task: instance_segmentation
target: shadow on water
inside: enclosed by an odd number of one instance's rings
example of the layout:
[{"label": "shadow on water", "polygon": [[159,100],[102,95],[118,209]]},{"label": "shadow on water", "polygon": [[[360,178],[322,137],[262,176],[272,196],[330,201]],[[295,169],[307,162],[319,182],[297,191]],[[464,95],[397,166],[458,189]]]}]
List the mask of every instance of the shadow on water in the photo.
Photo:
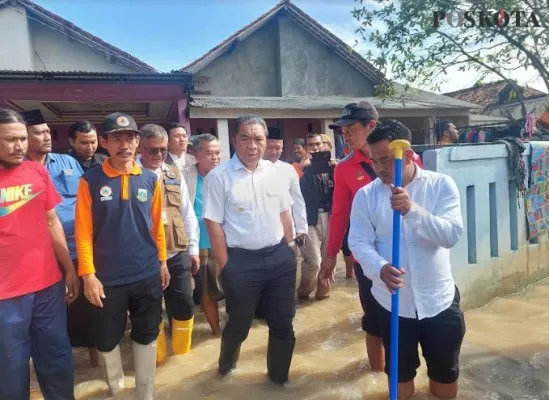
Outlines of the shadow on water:
[{"label": "shadow on water", "polygon": [[[197,313],[192,351],[187,355],[171,356],[157,369],[156,384],[156,399],[299,399],[307,400],[350,399],[383,400],[388,399],[386,375],[371,372],[366,356],[363,332],[360,327],[362,315],[355,282],[343,279],[341,267],[337,281],[337,286],[330,299],[318,302],[313,300],[299,304],[295,322],[297,342],[290,374],[290,381],[285,388],[275,387],[266,380],[266,349],[268,330],[264,321],[255,320],[247,340],[243,345],[237,369],[226,377],[217,376],[217,368],[220,340],[212,337],[202,314]],[[459,400],[549,400],[549,279],[530,287],[521,293],[504,298],[497,298],[483,307],[466,312],[467,333],[462,350]],[[107,388],[99,368],[90,369],[87,350],[75,348],[76,399],[98,400],[108,398]],[[122,347],[127,389],[115,399],[134,399],[133,362],[130,337],[125,337]],[[434,398],[427,395],[428,380],[423,360],[416,379],[417,393],[414,400],[426,400]],[[36,381],[33,376],[33,399],[41,399]]]}]

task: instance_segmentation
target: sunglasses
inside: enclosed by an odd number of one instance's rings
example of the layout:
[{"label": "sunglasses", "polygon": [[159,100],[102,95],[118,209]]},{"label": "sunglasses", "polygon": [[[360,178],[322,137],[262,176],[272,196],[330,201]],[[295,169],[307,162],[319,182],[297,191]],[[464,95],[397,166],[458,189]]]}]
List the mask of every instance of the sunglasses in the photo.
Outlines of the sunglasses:
[{"label": "sunglasses", "polygon": [[164,155],[167,153],[168,149],[166,148],[144,148],[144,150],[146,150],[149,155],[154,156],[158,154]]}]

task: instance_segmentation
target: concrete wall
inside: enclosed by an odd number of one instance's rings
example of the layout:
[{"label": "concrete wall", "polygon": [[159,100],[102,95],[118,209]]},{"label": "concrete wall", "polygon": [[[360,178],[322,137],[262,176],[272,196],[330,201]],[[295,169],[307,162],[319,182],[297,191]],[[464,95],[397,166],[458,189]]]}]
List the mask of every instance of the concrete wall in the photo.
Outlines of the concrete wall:
[{"label": "concrete wall", "polygon": [[282,16],[279,21],[280,27],[280,55],[282,96],[325,96],[334,95],[357,96],[371,96],[373,92],[371,82],[337,55],[331,51],[314,37],[296,24],[286,16]]},{"label": "concrete wall", "polygon": [[34,70],[34,59],[32,50],[31,36],[28,28],[26,10],[22,7],[5,7],[0,7],[0,38],[2,38],[2,44],[0,47],[0,70]]},{"label": "concrete wall", "polygon": [[269,23],[241,42],[237,44],[234,50],[221,56],[215,61],[196,74],[198,75],[210,77],[209,81],[200,87],[200,90],[210,90],[212,95],[221,96],[277,96],[277,82],[278,78],[276,65],[278,42],[278,34],[276,20]]},{"label": "concrete wall", "polygon": [[79,42],[69,39],[61,33],[35,21],[27,19],[26,9],[22,7],[0,7],[0,38],[2,38],[2,46],[0,46],[0,70],[28,70],[51,71],[79,71],[102,72],[133,72],[128,68],[108,61],[106,55],[100,54]]},{"label": "concrete wall", "polygon": [[[507,152],[504,145],[482,144],[478,145],[457,146],[425,151],[423,157],[425,168],[444,173],[451,176],[455,180],[461,195],[464,233],[457,245],[451,250],[451,259],[454,276],[461,291],[464,308],[481,306],[496,296],[502,296],[519,290],[529,284],[549,275],[549,243],[547,234],[539,240],[539,244],[530,244],[527,238],[526,208],[523,198],[517,199],[515,183],[510,176],[507,162]],[[526,165],[529,165],[530,146],[524,154]]]},{"label": "concrete wall", "polygon": [[79,42],[69,39],[61,33],[51,29],[41,24],[34,21],[29,21],[29,28],[31,33],[34,46],[34,65],[37,70],[56,71],[78,71],[101,72],[133,72],[128,68],[114,63],[110,63],[107,59],[105,55],[100,54]]}]

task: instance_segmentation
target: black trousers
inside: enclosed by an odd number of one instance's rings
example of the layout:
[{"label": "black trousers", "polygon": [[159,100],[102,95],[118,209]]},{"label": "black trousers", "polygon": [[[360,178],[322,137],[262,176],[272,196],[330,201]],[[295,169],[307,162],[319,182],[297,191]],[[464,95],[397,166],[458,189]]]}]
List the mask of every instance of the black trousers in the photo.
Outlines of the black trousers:
[{"label": "black trousers", "polygon": [[344,256],[348,257],[352,255],[348,245],[348,238],[350,226],[350,224],[348,224],[345,234],[341,250]]},{"label": "black trousers", "polygon": [[112,351],[120,342],[124,334],[126,327],[128,310],[132,327],[131,334],[132,340],[143,345],[147,345],[156,340],[159,333],[159,326],[161,321],[162,303],[162,288],[159,272],[152,276],[130,284],[111,286],[104,286],[105,297],[102,308],[93,306],[90,319],[93,341],[99,351],[104,352]]},{"label": "black trousers", "polygon": [[181,251],[167,261],[168,268],[170,275],[170,285],[164,291],[164,297],[166,306],[166,310],[169,320],[173,318],[180,321],[188,320],[193,317],[193,309],[194,305],[192,283],[192,265],[187,251]]},{"label": "black trousers", "polygon": [[[91,321],[90,316],[93,311],[93,306],[86,298],[83,292],[84,290],[84,286],[82,278],[79,279],[81,292],[74,302],[68,306],[68,313],[67,317],[68,331],[72,347],[94,347],[93,336],[91,333]],[[78,267],[78,260],[74,258],[73,263],[77,271]],[[61,270],[63,271],[62,267],[60,266]]]},{"label": "black trousers", "polygon": [[369,334],[376,337],[382,337],[382,331],[381,327],[370,308],[373,301],[375,301],[371,293],[372,281],[364,275],[362,268],[359,263],[354,263],[354,270],[358,285],[360,302],[364,313],[362,320],[362,329]]},{"label": "black trousers", "polygon": [[241,343],[247,338],[257,306],[261,302],[270,337],[287,341],[295,340],[293,326],[296,304],[295,296],[297,263],[295,254],[287,244],[281,243],[277,245],[259,250],[250,250],[235,248],[228,248],[228,261],[222,272],[222,282],[225,295],[227,313],[229,318],[223,333],[223,339],[235,343]]}]

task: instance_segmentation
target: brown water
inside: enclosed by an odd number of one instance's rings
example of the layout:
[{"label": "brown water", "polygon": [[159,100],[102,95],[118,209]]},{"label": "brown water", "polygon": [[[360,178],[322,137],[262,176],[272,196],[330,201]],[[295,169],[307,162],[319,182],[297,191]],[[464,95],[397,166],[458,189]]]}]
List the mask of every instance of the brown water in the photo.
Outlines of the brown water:
[{"label": "brown water", "polygon": [[[156,399],[300,399],[315,400],[388,399],[385,374],[371,373],[365,351],[364,334],[360,328],[361,311],[355,281],[343,279],[343,267],[339,270],[336,289],[330,299],[319,302],[313,300],[299,304],[295,321],[297,343],[290,373],[290,383],[283,389],[267,383],[265,357],[268,330],[262,321],[255,321],[248,338],[244,343],[238,367],[234,373],[224,378],[219,377],[216,371],[220,340],[210,337],[209,328],[202,314],[198,314],[191,353],[180,356],[172,356],[156,371]],[[549,399],[549,280],[545,280],[513,296],[495,299],[487,306],[466,312],[467,333],[462,350],[459,399],[474,400],[519,400]],[[87,350],[75,349],[76,399],[108,399],[108,393],[99,368],[90,368]],[[130,340],[127,336],[123,342],[123,349],[127,389],[115,398],[120,399],[134,399],[134,383]],[[427,394],[428,383],[423,363],[416,378],[417,395],[413,399],[431,399]],[[33,399],[41,399],[39,389],[33,376]]]}]

